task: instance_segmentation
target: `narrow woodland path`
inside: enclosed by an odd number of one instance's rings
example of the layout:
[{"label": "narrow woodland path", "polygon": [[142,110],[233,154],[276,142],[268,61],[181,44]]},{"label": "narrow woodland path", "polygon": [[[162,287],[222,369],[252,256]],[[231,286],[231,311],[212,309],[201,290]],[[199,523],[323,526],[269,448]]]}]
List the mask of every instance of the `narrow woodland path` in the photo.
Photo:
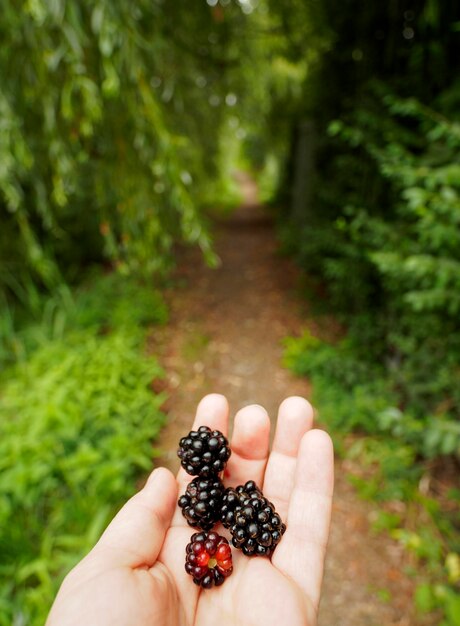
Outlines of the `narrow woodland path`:
[{"label": "narrow woodland path", "polygon": [[[174,284],[166,293],[171,312],[171,323],[152,338],[152,350],[160,354],[167,376],[169,422],[159,442],[163,455],[158,461],[175,471],[179,467],[175,452],[178,440],[190,428],[195,407],[203,395],[212,392],[224,393],[229,400],[232,415],[245,404],[256,403],[265,406],[274,422],[279,403],[288,395],[311,396],[308,381],[296,378],[281,365],[282,340],[286,335],[299,333],[306,324],[313,333],[321,331],[308,316],[305,303],[296,294],[295,288],[298,275],[293,263],[277,254],[277,244],[272,224],[257,204],[257,190],[251,180],[241,176],[245,203],[230,219],[216,226],[216,248],[222,262],[217,271],[207,268],[196,250],[190,249],[182,253]],[[402,572],[406,564],[400,547],[387,538],[374,536],[369,529],[373,513],[371,505],[358,499],[346,478],[346,462],[337,461],[333,521],[319,621],[320,626],[409,626],[425,623],[415,619],[410,608],[413,583]]]}]

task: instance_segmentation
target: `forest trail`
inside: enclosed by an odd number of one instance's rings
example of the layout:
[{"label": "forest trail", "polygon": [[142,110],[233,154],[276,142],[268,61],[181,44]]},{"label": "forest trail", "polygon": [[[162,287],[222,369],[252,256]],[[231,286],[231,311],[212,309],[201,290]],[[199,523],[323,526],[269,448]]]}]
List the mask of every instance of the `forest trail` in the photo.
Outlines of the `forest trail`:
[{"label": "forest trail", "polygon": [[[156,461],[176,471],[179,464],[175,453],[179,438],[190,429],[196,405],[203,395],[212,392],[223,393],[228,398],[232,415],[245,404],[256,403],[265,406],[274,424],[279,403],[288,395],[311,396],[308,381],[297,378],[281,365],[282,339],[291,334],[299,334],[306,325],[315,334],[322,334],[316,323],[308,314],[307,304],[296,292],[299,274],[291,260],[279,256],[273,225],[258,203],[256,186],[247,176],[239,175],[245,200],[242,206],[227,219],[215,225],[216,249],[222,263],[216,271],[206,267],[196,249],[182,251],[173,284],[165,293],[172,314],[168,326],[153,335],[151,348],[160,356],[167,375],[166,384],[169,397],[165,408],[170,418],[160,437],[159,446],[164,455]],[[414,582],[402,573],[408,561],[400,546],[387,537],[373,535],[370,529],[373,512],[372,505],[359,499],[347,480],[347,462],[337,459],[333,516],[319,620],[319,626],[418,626],[429,623],[414,617],[411,607]]]}]

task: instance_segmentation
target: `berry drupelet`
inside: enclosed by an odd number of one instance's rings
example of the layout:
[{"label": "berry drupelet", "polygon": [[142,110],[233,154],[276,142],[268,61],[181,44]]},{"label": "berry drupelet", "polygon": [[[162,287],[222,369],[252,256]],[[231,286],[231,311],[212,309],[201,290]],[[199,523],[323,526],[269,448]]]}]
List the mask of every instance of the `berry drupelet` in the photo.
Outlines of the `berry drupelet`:
[{"label": "berry drupelet", "polygon": [[182,513],[189,525],[206,531],[211,529],[220,519],[221,513],[222,499],[225,489],[221,480],[216,476],[208,478],[204,478],[198,477],[192,480],[187,487],[185,494],[180,497],[178,501],[178,506],[182,509]]},{"label": "berry drupelet", "polygon": [[221,515],[221,520],[225,528],[229,528],[232,535],[232,542],[234,546],[241,549],[246,556],[270,556],[284,533],[286,528],[280,517],[276,512],[273,504],[266,499],[254,481],[249,481],[244,485],[227,489],[222,500]]},{"label": "berry drupelet", "polygon": [[186,572],[192,576],[195,584],[203,588],[208,589],[214,586],[220,586],[233,571],[231,548],[226,539],[215,532],[206,533],[202,532],[193,534],[189,543],[186,547],[186,559],[185,568]]},{"label": "berry drupelet", "polygon": [[205,478],[217,475],[223,471],[230,456],[231,452],[227,438],[219,430],[212,430],[207,426],[200,426],[197,431],[192,431],[180,440],[177,454],[181,461],[182,466],[188,474]]}]

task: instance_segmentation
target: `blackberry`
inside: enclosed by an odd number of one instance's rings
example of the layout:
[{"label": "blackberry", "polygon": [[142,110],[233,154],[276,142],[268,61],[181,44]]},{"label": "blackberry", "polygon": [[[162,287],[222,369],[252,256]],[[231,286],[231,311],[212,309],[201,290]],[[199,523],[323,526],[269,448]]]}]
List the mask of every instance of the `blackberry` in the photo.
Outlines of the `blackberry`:
[{"label": "blackberry", "polygon": [[207,426],[202,426],[196,431],[192,431],[185,437],[181,438],[177,453],[181,461],[182,466],[188,474],[205,478],[216,475],[223,471],[231,453],[227,438],[219,430],[212,430]]},{"label": "blackberry", "polygon": [[270,556],[287,528],[275,510],[274,505],[266,499],[254,481],[249,481],[244,484],[234,488],[227,488],[222,501],[221,516],[221,521],[225,528],[229,529],[232,535],[232,542],[235,547],[242,549],[243,553],[249,556]]},{"label": "blackberry", "polygon": [[182,513],[189,525],[206,531],[211,529],[220,519],[220,514],[222,499],[225,489],[222,482],[217,476],[207,478],[198,477],[192,480],[187,487],[185,494],[180,497],[178,501],[178,506],[182,509]]},{"label": "blackberry", "polygon": [[186,558],[185,569],[187,573],[193,577],[193,582],[197,585],[203,588],[208,589],[214,586],[220,586],[233,571],[231,548],[226,539],[215,532],[200,532],[192,535],[190,542],[186,547]]}]

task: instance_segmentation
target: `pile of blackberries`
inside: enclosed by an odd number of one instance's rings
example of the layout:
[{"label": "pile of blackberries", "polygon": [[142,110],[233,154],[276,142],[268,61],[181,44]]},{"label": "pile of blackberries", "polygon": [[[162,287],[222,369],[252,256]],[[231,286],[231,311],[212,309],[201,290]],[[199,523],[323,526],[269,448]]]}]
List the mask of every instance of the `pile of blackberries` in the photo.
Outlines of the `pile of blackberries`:
[{"label": "pile of blackberries", "polygon": [[224,470],[231,453],[227,438],[219,430],[212,430],[206,426],[202,426],[196,431],[192,431],[180,440],[177,453],[186,472],[195,477],[188,485],[185,494],[179,498],[178,503],[188,524],[204,532],[194,534],[186,550],[186,572],[193,576],[194,583],[204,588],[220,585],[233,572],[231,550],[226,539],[215,532],[209,532],[218,521],[231,532],[233,545],[248,556],[270,556],[287,528],[276,511],[273,504],[266,499],[253,480],[234,488],[225,488],[219,475]]}]

